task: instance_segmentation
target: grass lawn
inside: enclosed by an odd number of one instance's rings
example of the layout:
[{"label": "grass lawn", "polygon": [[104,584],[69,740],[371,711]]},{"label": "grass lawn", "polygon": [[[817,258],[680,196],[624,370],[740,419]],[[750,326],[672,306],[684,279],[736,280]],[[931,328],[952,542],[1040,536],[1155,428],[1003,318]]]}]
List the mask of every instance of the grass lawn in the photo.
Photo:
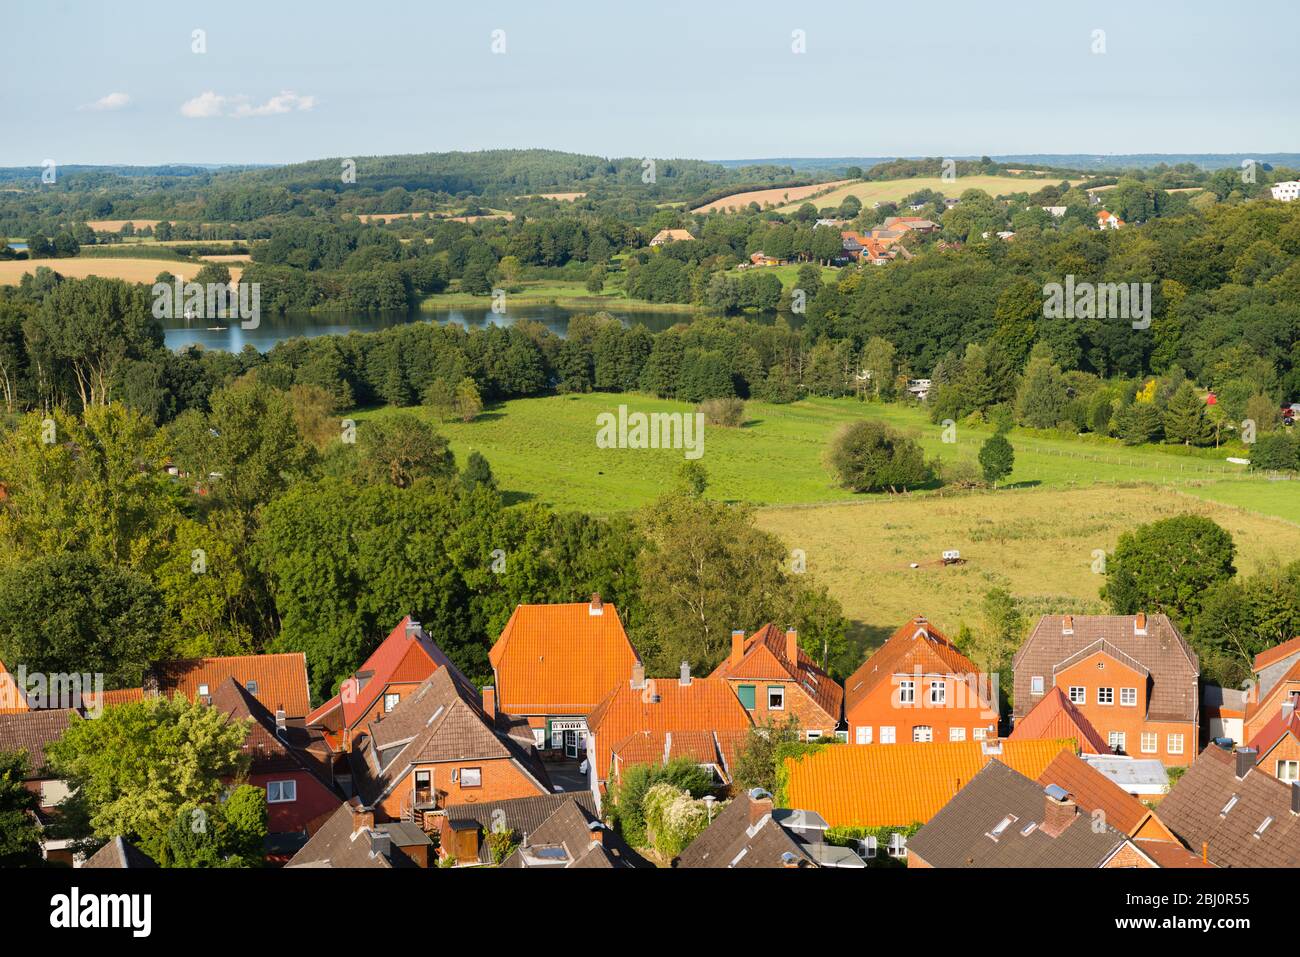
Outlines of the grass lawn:
[{"label": "grass lawn", "polygon": [[[587,292],[584,281],[548,280],[523,280],[513,285],[522,287],[519,292],[507,292],[507,304],[548,304],[578,309],[596,310],[614,307],[622,309],[641,308],[663,311],[695,312],[695,307],[688,304],[663,304],[627,298],[621,288],[614,287],[607,281],[605,291],[599,295]],[[491,296],[479,296],[454,290],[425,297],[421,304],[421,309],[436,309],[452,307],[471,307],[490,308],[492,304]]]},{"label": "grass lawn", "polygon": [[[893,180],[871,181],[856,181],[827,193],[810,201],[819,209],[838,206],[849,195],[855,196],[868,208],[876,202],[897,202],[923,189],[931,189],[950,198],[960,198],[961,193],[968,189],[980,189],[994,196],[1020,192],[1034,193],[1044,186],[1058,184],[1060,179],[991,175],[957,176],[954,181],[948,182],[939,177],[923,177]],[[778,206],[777,211],[785,213],[797,210],[804,200]],[[1083,182],[1076,179],[1072,183]]]},{"label": "grass lawn", "polygon": [[[981,598],[992,587],[1003,587],[1023,601],[1026,615],[1105,612],[1097,596],[1103,577],[1093,572],[1095,549],[1113,550],[1120,533],[1143,523],[1188,512],[1212,518],[1231,533],[1238,547],[1237,568],[1247,574],[1266,559],[1291,560],[1300,550],[1300,526],[1161,486],[1138,484],[1115,487],[1013,489],[926,497],[877,498],[830,506],[769,508],[758,511],[758,526],[777,534],[790,548],[805,551],[808,571],[828,586],[852,622],[851,635],[863,650],[877,645],[911,615],[921,611],[952,638],[963,621],[973,626],[980,618]],[[945,567],[938,561],[944,549],[958,548],[967,563]]]},{"label": "grass lawn", "polygon": [[[504,489],[561,508],[608,513],[640,507],[671,483],[685,456],[680,449],[598,449],[595,443],[597,415],[626,404],[631,412],[692,412],[692,405],[635,394],[593,393],[514,400],[490,408],[474,423],[451,422],[440,425],[461,461],[474,449],[486,456]],[[785,406],[749,401],[743,428],[705,427],[703,463],[709,473],[711,497],[762,505],[790,505],[861,501],[866,498],[838,488],[822,459],[831,437],[842,424],[863,417],[878,418],[916,437],[929,457],[974,460],[990,431],[959,427],[954,444],[944,444],[942,427],[930,423],[923,409],[901,405],[865,404],[852,399],[808,399]],[[1133,449],[1015,431],[1009,436],[1016,452],[1015,469],[1006,484],[1019,487],[1071,488],[1099,483],[1147,482],[1191,489],[1200,497],[1255,509],[1300,522],[1300,502],[1285,493],[1300,486],[1253,477],[1218,458],[1182,455],[1156,447]],[[358,419],[384,413],[383,409],[359,412]]]},{"label": "grass lawn", "polygon": [[[783,288],[788,289],[795,287],[798,271],[806,264],[798,263],[786,264],[788,265],[755,267],[751,270],[747,269],[743,272],[750,272],[750,271],[775,274],[781,281]],[[837,267],[819,266],[822,279],[824,285],[833,283],[841,270]],[[731,271],[731,274],[742,275],[744,274],[739,269]]]}]

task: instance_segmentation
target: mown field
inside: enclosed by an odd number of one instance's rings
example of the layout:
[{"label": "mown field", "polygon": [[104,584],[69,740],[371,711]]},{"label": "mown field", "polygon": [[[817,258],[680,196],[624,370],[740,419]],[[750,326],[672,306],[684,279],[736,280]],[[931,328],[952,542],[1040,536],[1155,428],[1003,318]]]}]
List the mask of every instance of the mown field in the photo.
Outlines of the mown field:
[{"label": "mown field", "polygon": [[[772,507],[758,511],[757,524],[806,554],[807,570],[828,586],[852,622],[851,635],[862,649],[876,646],[910,615],[923,613],[953,637],[963,621],[973,626],[979,621],[982,598],[990,588],[1003,587],[1023,601],[1026,614],[1105,612],[1097,594],[1103,577],[1093,570],[1096,550],[1112,550],[1120,534],[1140,524],[1183,513],[1206,515],[1230,531],[1238,547],[1237,567],[1247,573],[1269,558],[1288,562],[1300,553],[1300,525],[1228,505],[1207,501],[1167,486],[1139,484],[1077,488],[1036,488],[967,493],[940,497],[877,498],[853,503],[813,507]],[[944,549],[959,549],[966,564],[943,566],[939,560]]]},{"label": "mown field", "polygon": [[[1046,185],[1058,183],[1060,180],[1026,177],[983,175],[959,176],[951,182],[938,177],[924,177],[877,181],[855,181],[817,198],[813,203],[819,208],[837,206],[850,195],[856,196],[866,208],[880,202],[897,202],[923,189],[931,189],[951,198],[958,198],[966,189],[980,189],[994,196],[1018,192],[1035,192]],[[803,201],[792,201],[777,207],[778,212],[794,212]],[[1083,180],[1071,180],[1076,184]]]},{"label": "mown field", "polygon": [[[818,194],[839,186],[853,183],[853,180],[842,180],[804,186],[771,188],[738,193],[722,198],[692,209],[693,213],[702,213],[743,209],[752,202],[757,202],[761,208],[769,204],[792,202],[797,205]],[[818,199],[819,206],[824,204]]]},{"label": "mown field", "polygon": [[[150,258],[74,257],[53,259],[0,261],[0,285],[17,285],[25,273],[34,273],[37,268],[44,266],[67,278],[84,278],[91,276],[122,279],[129,282],[153,283],[160,272],[168,271],[174,274],[189,271],[188,280],[202,268],[197,264]],[[232,280],[237,281],[242,273],[241,265],[229,263]]]}]

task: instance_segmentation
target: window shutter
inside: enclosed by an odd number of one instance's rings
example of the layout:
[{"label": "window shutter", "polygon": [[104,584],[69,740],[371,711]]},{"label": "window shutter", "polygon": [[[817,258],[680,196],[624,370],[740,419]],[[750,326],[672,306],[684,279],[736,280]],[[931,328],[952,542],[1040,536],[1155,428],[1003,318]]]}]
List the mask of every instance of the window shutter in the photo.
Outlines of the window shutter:
[{"label": "window shutter", "polygon": [[755,709],[756,693],[756,687],[753,685],[739,685],[737,689],[738,696],[742,706],[749,710]]}]

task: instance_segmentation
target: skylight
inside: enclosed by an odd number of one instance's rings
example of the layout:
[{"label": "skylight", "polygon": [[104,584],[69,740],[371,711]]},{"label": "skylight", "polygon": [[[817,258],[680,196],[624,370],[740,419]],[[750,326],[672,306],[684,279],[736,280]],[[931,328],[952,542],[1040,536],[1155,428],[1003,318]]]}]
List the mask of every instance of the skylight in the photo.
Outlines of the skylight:
[{"label": "skylight", "polygon": [[1233,795],[1220,812],[1221,815],[1226,815],[1236,804],[1238,800],[1238,795],[1234,794]]}]

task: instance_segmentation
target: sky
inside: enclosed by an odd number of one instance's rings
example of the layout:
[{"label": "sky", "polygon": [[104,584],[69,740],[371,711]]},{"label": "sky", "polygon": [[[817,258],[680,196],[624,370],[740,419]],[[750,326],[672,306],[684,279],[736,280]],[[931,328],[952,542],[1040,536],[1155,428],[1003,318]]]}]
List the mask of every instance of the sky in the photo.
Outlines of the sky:
[{"label": "sky", "polygon": [[6,4],[0,27],[0,167],[42,164],[283,163],[325,157],[536,147],[602,155],[731,159],[764,157],[997,155],[1022,153],[1277,152],[1300,150],[1300,113],[1293,104],[1299,44],[1293,0],[1268,0],[1232,8],[1217,2],[1007,0],[994,4],[929,0],[891,4],[849,0],[829,5],[724,0],[564,0],[520,2],[225,0],[219,2],[51,0]]}]

